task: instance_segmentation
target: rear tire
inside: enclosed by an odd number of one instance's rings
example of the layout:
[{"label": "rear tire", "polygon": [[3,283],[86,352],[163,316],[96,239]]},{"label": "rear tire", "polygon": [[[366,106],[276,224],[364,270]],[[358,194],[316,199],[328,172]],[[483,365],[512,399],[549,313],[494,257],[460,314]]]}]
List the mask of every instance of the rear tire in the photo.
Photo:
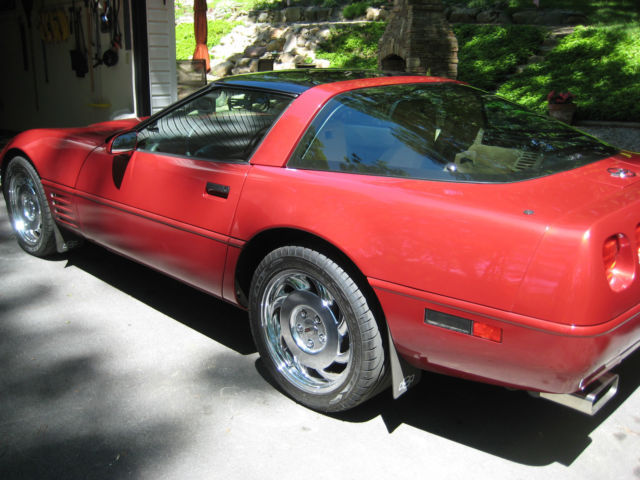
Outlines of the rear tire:
[{"label": "rear tire", "polygon": [[326,412],[343,411],[354,407],[379,392],[381,384],[386,381],[385,373],[387,369],[382,337],[377,323],[364,295],[354,280],[335,262],[317,251],[298,246],[285,246],[272,251],[260,263],[253,277],[250,293],[249,306],[252,333],[259,352],[270,374],[286,393],[298,402],[313,409]]},{"label": "rear tire", "polygon": [[13,158],[8,164],[3,183],[4,195],[11,223],[19,244],[22,249],[35,256],[42,257],[48,256],[56,251],[56,247],[54,230],[55,226],[41,181],[35,169],[27,159],[18,156]]}]

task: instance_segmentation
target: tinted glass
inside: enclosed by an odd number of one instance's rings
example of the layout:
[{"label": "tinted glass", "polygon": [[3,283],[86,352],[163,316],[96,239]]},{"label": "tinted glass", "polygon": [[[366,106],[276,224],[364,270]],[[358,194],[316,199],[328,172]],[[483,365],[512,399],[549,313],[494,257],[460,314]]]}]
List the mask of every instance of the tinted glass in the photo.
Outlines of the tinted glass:
[{"label": "tinted glass", "polygon": [[531,112],[520,106],[467,86],[452,84],[412,84],[359,89],[337,96],[326,105],[314,120],[288,163],[289,167],[435,180],[477,182],[509,182],[539,177],[578,167],[614,154],[616,150],[560,122]]},{"label": "tinted glass", "polygon": [[218,88],[201,95],[158,119],[141,130],[138,136],[138,149],[148,151],[224,161],[240,161],[247,160],[267,131],[291,100],[291,97],[249,90],[226,88]]}]

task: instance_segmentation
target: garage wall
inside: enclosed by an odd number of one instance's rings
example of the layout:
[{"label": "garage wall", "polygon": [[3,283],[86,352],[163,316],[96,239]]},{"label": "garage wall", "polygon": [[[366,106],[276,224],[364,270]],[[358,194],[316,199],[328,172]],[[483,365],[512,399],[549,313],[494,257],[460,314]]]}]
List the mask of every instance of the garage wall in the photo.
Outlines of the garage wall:
[{"label": "garage wall", "polygon": [[[112,67],[101,65],[94,68],[93,85],[89,73],[80,79],[71,68],[70,51],[76,47],[73,34],[63,42],[43,44],[38,30],[40,9],[62,6],[68,12],[71,1],[45,0],[33,3],[32,28],[29,28],[20,0],[15,2],[15,8],[0,12],[0,49],[2,53],[0,81],[0,129],[16,131],[34,127],[55,126],[60,127],[81,125],[106,120],[121,114],[134,112],[132,51],[120,50],[118,63]],[[85,41],[88,33],[86,10],[82,1],[76,1],[76,8],[81,6]],[[110,46],[110,35],[101,33],[102,52]],[[27,38],[23,45],[20,30],[21,23],[24,27]],[[124,16],[122,11],[119,20],[124,29]],[[26,50],[27,60],[25,65],[22,50]],[[46,70],[43,50],[46,50]]]}]

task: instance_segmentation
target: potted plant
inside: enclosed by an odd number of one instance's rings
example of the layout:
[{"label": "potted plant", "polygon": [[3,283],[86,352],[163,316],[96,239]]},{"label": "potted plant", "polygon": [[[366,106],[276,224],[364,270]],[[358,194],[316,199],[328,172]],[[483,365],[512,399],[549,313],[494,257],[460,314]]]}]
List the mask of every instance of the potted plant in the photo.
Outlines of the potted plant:
[{"label": "potted plant", "polygon": [[550,116],[568,124],[572,124],[574,115],[577,107],[575,103],[573,103],[574,95],[570,92],[557,92],[553,90],[547,95],[548,105],[548,112]]}]

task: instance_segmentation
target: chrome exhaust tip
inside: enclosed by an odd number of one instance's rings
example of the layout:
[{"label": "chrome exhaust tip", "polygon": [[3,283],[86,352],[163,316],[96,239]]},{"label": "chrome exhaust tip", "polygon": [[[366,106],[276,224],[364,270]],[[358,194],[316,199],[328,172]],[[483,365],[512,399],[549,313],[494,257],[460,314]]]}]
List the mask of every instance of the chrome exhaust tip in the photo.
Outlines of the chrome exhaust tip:
[{"label": "chrome exhaust tip", "polygon": [[557,394],[541,392],[535,392],[534,395],[568,407],[589,415],[594,415],[610,400],[614,397],[618,389],[619,375],[607,372],[583,389],[570,394]]}]

